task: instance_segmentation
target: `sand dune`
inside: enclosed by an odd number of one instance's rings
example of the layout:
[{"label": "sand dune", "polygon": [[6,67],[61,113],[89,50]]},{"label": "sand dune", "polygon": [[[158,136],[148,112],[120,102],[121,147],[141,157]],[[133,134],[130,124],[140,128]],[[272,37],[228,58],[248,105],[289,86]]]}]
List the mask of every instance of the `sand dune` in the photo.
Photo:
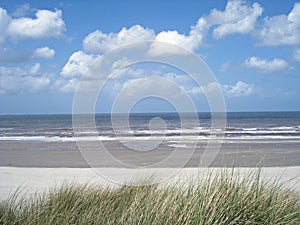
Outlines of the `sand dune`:
[{"label": "sand dune", "polygon": [[[123,184],[134,179],[151,176],[152,175],[163,184],[175,182],[185,182],[194,177],[194,182],[203,180],[211,173],[215,173],[223,169],[221,168],[211,168],[207,169],[199,168],[186,168],[182,169],[174,168],[161,168],[139,169],[107,168],[99,168],[95,169],[87,168],[45,168],[0,167],[0,200],[5,200],[8,196],[19,188],[24,193],[28,196],[36,192],[41,192],[45,191],[51,187],[60,185],[65,181],[72,181],[80,183],[98,183],[104,185],[112,185],[117,188],[119,184]],[[273,181],[277,179],[280,183],[283,183],[287,186],[294,189],[300,193],[300,167],[266,167],[262,169],[262,178],[266,181]],[[237,168],[236,170],[240,176],[244,176],[250,172],[258,169],[253,167],[249,168]]]}]

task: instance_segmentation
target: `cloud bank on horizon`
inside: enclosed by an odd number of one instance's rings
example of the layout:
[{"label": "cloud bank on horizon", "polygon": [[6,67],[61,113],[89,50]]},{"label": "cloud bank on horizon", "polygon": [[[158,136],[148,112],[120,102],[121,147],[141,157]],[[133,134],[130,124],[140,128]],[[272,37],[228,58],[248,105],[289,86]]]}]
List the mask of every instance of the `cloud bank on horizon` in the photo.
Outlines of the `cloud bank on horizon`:
[{"label": "cloud bank on horizon", "polygon": [[[255,96],[267,96],[286,95],[291,100],[299,94],[298,85],[294,83],[299,81],[300,43],[300,3],[293,1],[290,11],[285,14],[264,15],[265,9],[263,3],[240,0],[229,0],[223,9],[213,8],[205,14],[199,16],[186,33],[175,29],[166,29],[162,28],[158,31],[152,28],[137,23],[127,27],[123,27],[117,32],[106,32],[100,29],[89,31],[81,41],[82,46],[74,45],[74,34],[68,34],[68,17],[65,18],[63,9],[39,9],[31,8],[30,4],[26,3],[18,7],[11,13],[4,7],[0,5],[0,95],[7,96],[25,93],[73,93],[87,68],[102,57],[106,52],[118,47],[135,42],[153,40],[174,44],[187,49],[202,57],[209,64],[209,59],[218,58],[223,55],[223,62],[213,62],[213,71],[219,81],[226,98],[239,98]],[[111,83],[112,87],[125,87],[128,83],[141,78],[147,81],[147,75],[151,69],[143,68],[132,68],[125,71],[128,80],[117,79]],[[161,76],[165,76],[181,84],[193,97],[203,94],[202,90],[189,82],[182,82],[184,75],[178,72],[169,72],[165,70],[158,72],[156,73]],[[62,54],[57,54],[62,45],[56,46],[58,42],[74,47],[73,52]],[[149,52],[156,55],[165,54],[168,50],[154,46]],[[278,83],[270,84],[265,86],[260,76],[272,81],[275,75],[279,77]],[[204,89],[214,89],[214,84],[201,88]],[[250,48],[263,50],[251,51],[246,52]],[[232,54],[243,50],[243,54]],[[151,89],[151,83],[144,84]],[[32,43],[40,43],[38,47]],[[180,52],[175,52],[171,54],[180,54]],[[220,42],[223,47],[218,47]],[[28,49],[23,46],[28,44]],[[284,83],[285,87],[279,86]]]}]

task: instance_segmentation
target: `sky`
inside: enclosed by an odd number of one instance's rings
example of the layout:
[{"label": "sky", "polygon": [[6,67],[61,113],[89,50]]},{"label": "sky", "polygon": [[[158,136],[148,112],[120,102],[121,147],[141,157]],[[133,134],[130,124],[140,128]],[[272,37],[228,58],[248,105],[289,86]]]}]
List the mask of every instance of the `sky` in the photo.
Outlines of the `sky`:
[{"label": "sky", "polygon": [[[104,57],[106,53],[116,48],[141,41],[160,41],[180,46],[200,57],[212,71],[219,87],[222,91],[227,111],[300,111],[300,2],[287,0],[270,1],[266,0],[232,0],[204,1],[194,0],[180,1],[160,0],[142,1],[134,0],[120,1],[112,0],[68,1],[58,0],[6,1],[0,0],[0,114],[40,114],[71,113],[72,109],[74,94],[78,85],[90,66]],[[189,95],[198,111],[210,111],[205,93],[214,91],[214,85],[198,87],[187,74],[177,68],[159,63],[141,63],[124,68],[114,79],[110,80],[99,96],[95,108],[96,112],[110,112],[115,98],[124,88],[133,95],[146,97],[134,106],[134,111],[140,112],[177,110],[171,104],[161,98],[147,98],[147,90],[158,90],[158,96],[171,93],[168,84],[163,82],[158,85],[150,79],[154,77],[163,77],[174,82]]]}]

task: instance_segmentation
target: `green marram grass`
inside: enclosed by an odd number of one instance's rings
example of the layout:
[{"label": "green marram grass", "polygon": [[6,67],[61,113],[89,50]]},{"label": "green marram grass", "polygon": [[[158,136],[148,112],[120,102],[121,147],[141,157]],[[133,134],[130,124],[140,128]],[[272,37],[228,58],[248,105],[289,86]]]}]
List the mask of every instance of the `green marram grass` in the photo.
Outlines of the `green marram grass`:
[{"label": "green marram grass", "polygon": [[232,173],[221,172],[216,175],[211,175],[202,182],[178,183],[166,186],[156,185],[144,185],[136,186],[124,185],[118,188],[112,188],[91,184],[83,185],[71,183],[67,183],[60,187],[55,188],[44,194],[37,194],[31,198],[21,197],[17,194],[11,196],[9,200],[1,204],[0,213],[0,224],[15,224],[61,224],[156,224],[203,224],[207,225],[216,224],[220,225],[225,224],[274,224],[300,225],[300,216],[299,193],[294,192],[275,182],[262,182],[259,171],[243,178]]}]

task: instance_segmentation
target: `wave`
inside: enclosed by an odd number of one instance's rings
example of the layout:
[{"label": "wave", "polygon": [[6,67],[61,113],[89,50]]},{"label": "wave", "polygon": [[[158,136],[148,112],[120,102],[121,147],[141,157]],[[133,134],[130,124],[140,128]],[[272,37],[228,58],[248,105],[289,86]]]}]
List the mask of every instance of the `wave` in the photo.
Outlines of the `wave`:
[{"label": "wave", "polygon": [[13,128],[8,128],[4,127],[0,128],[0,141],[20,141],[43,142],[66,142],[85,141],[114,141],[119,140],[123,141],[138,140],[144,141],[149,140],[161,140],[163,139],[169,141],[181,139],[189,141],[194,141],[214,139],[218,140],[223,139],[227,141],[250,140],[295,140],[300,139],[300,125],[296,125],[294,126],[255,127],[240,127],[228,126],[225,130],[219,129],[213,129],[204,126],[202,127],[180,128],[176,127],[163,130],[151,130],[140,127],[130,130],[118,130],[117,133],[110,127],[98,127],[97,130],[85,129],[75,132],[69,128],[62,128],[30,130],[16,130]]},{"label": "wave", "polygon": [[14,130],[14,128],[8,127],[2,127],[1,126],[0,131],[7,131]]},{"label": "wave", "polygon": [[95,136],[75,137],[66,137],[54,136],[50,137],[46,136],[2,136],[1,138],[0,136],[0,141],[15,141],[34,142],[66,142],[85,141],[97,141],[102,140],[100,141],[109,140],[115,140],[115,138],[112,138],[104,136]]},{"label": "wave", "polygon": [[172,136],[122,136],[118,137],[106,136],[90,136],[66,137],[54,136],[50,137],[46,136],[1,136],[0,141],[6,141],[29,142],[68,142],[83,141],[81,142],[88,141],[152,141],[163,140],[168,141],[181,140],[189,142],[199,141],[218,140],[231,141],[254,140],[289,140],[293,141],[298,140],[300,141],[300,135],[295,136],[277,135],[251,135],[229,136],[223,136],[225,137],[213,135],[209,136],[193,135],[184,135],[186,136],[178,135],[174,135]]}]

